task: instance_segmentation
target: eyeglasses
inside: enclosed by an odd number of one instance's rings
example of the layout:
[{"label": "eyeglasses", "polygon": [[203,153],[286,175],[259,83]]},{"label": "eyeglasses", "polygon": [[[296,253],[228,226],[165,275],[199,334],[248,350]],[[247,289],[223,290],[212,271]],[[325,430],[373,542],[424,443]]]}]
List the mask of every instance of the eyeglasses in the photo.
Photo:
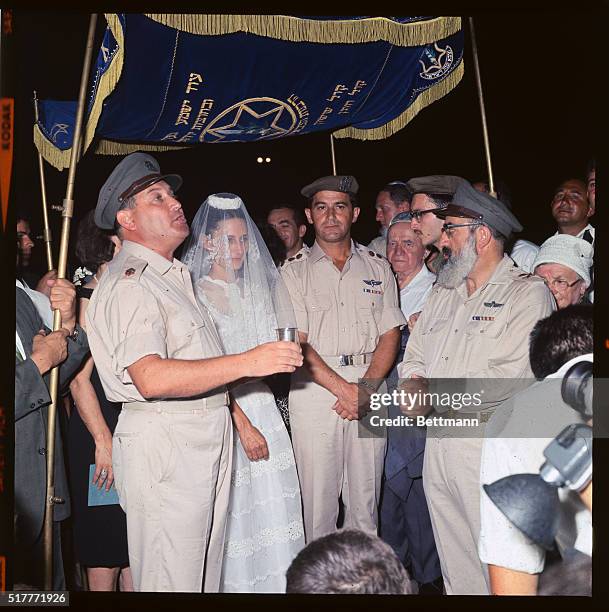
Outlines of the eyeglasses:
[{"label": "eyeglasses", "polygon": [[415,221],[420,222],[421,216],[425,214],[432,213],[436,212],[439,209],[427,209],[429,210],[424,210],[410,211],[410,215],[412,219],[417,220]]},{"label": "eyeglasses", "polygon": [[449,237],[451,236],[454,229],[460,227],[474,227],[483,225],[479,222],[475,222],[471,223],[464,223],[460,224],[446,223],[443,224],[442,231]]},{"label": "eyeglasses", "polygon": [[548,279],[541,277],[544,282],[550,289],[554,289],[559,292],[563,292],[570,288],[574,286],[583,280],[579,278],[571,283],[564,279],[558,278]]}]

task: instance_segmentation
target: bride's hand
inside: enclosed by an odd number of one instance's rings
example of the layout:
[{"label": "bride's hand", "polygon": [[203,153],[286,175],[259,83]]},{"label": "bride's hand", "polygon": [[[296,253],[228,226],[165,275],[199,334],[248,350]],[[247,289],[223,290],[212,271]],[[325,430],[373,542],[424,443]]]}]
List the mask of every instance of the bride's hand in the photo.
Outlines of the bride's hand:
[{"label": "bride's hand", "polygon": [[237,431],[242,445],[248,458],[252,461],[257,461],[263,459],[268,459],[269,453],[266,440],[259,430],[250,423]]}]

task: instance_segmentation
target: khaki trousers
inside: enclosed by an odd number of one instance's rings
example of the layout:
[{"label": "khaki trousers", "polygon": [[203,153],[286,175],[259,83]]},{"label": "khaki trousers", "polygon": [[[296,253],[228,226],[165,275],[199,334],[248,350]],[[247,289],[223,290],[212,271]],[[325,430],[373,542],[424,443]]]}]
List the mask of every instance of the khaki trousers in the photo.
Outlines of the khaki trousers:
[{"label": "khaki trousers", "polygon": [[[292,387],[289,398],[289,409],[292,438],[302,497],[306,543],[335,531],[339,508],[338,496],[342,496],[345,513],[344,527],[355,528],[371,534],[377,534],[379,497],[386,442],[385,438],[360,438],[358,421],[348,421],[340,417],[331,408],[337,398],[310,379],[302,367],[292,378]],[[351,383],[363,376],[368,366],[341,366],[335,370]]]},{"label": "khaki trousers", "polygon": [[163,402],[153,402],[151,408],[141,409],[125,406],[119,418],[113,440],[113,464],[120,504],[126,513],[129,557],[135,591],[164,592],[216,592],[219,588],[229,495],[232,454],[232,424],[227,406],[182,411],[162,409]]},{"label": "khaki trousers", "polygon": [[458,595],[490,595],[487,565],[480,561],[478,554],[478,541],[480,533],[480,467],[483,438],[467,438],[435,437],[428,427],[423,470],[423,483],[442,571],[446,593]]}]

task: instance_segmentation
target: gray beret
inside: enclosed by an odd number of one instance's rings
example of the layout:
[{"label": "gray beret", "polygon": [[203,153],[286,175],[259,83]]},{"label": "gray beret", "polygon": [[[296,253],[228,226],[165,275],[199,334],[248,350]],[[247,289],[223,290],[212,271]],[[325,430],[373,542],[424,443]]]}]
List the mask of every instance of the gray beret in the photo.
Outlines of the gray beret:
[{"label": "gray beret", "polygon": [[346,175],[341,175],[337,176],[328,176],[317,179],[317,180],[301,189],[301,194],[307,198],[311,197],[320,191],[331,191],[347,193],[354,196],[358,193],[359,186],[355,177]]},{"label": "gray beret", "polygon": [[94,217],[96,225],[102,229],[114,229],[116,214],[126,200],[159,181],[164,180],[170,185],[174,192],[178,190],[182,183],[182,178],[176,174],[161,174],[158,162],[150,155],[140,152],[136,152],[127,156],[117,165],[100,190]]},{"label": "gray beret", "polygon": [[520,232],[523,228],[517,219],[504,203],[484,192],[477,191],[468,181],[463,181],[457,189],[450,204],[445,208],[434,212],[436,216],[443,219],[449,216],[462,217],[481,220],[485,224],[499,232],[507,238],[514,232]]},{"label": "gray beret", "polygon": [[465,180],[461,177],[449,175],[432,175],[430,176],[418,177],[410,179],[407,184],[413,194],[421,193],[432,196],[439,195],[452,196],[455,192],[460,183]]}]

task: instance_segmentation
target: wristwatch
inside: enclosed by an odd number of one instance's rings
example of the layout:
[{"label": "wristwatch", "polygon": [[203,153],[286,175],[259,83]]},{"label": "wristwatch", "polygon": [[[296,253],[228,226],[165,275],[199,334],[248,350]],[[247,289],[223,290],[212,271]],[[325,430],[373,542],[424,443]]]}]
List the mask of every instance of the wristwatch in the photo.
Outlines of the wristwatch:
[{"label": "wristwatch", "polygon": [[377,391],[376,387],[371,383],[365,380],[359,380],[358,385],[366,388],[369,390],[373,393]]}]

